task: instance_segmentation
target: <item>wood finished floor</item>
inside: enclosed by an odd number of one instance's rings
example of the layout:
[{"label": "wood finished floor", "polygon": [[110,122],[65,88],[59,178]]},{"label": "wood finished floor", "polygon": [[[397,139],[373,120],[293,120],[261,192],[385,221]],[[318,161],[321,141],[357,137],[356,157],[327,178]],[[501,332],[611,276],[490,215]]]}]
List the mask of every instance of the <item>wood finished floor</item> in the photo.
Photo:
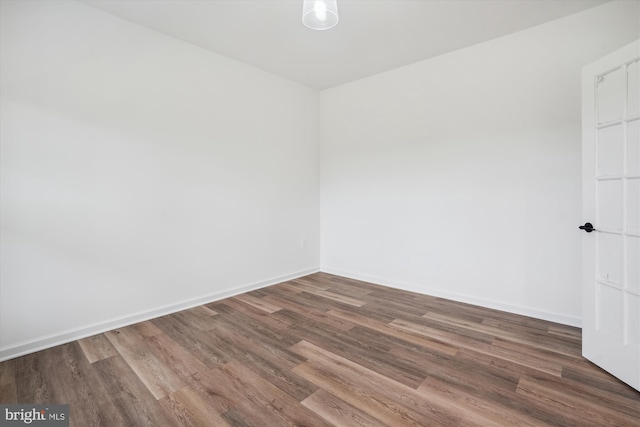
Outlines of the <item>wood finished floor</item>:
[{"label": "wood finished floor", "polygon": [[316,274],[109,332],[0,363],[0,403],[70,403],[71,426],[393,426],[501,426],[520,425],[543,426],[640,426],[640,394],[581,357],[581,333],[577,328],[384,287],[322,273]]}]

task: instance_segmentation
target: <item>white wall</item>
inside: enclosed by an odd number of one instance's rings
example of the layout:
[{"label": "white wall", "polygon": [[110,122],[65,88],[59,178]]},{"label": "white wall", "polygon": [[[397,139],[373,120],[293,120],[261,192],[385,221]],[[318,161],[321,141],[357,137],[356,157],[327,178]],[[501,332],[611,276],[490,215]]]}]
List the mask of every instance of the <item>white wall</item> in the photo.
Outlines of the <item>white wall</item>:
[{"label": "white wall", "polygon": [[1,220],[0,277],[0,359],[313,271],[319,269],[319,237],[318,92],[125,21],[79,3],[53,0],[12,2],[0,1],[0,95]]},{"label": "white wall", "polygon": [[[580,66],[638,37],[638,2],[616,2],[539,27],[323,92],[320,97],[312,90],[119,19],[74,1],[2,1],[0,8],[0,360],[43,347],[317,270],[321,251],[323,270],[575,324],[579,324],[580,224]],[[319,182],[318,141],[322,132],[322,178]]]},{"label": "white wall", "polygon": [[336,88],[321,92],[321,261],[325,271],[576,325],[581,320],[581,251],[580,247],[581,199],[580,80],[582,66],[640,36],[638,1],[613,2],[560,20]]}]

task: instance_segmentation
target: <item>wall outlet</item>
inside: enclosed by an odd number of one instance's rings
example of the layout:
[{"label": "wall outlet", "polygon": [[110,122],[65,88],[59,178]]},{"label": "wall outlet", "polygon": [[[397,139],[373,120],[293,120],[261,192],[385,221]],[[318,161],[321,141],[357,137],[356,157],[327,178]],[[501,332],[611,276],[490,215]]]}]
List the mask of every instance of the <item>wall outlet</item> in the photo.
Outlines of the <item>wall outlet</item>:
[{"label": "wall outlet", "polygon": [[300,242],[300,247],[303,248],[305,247],[305,243],[306,243],[305,239],[301,239]]}]

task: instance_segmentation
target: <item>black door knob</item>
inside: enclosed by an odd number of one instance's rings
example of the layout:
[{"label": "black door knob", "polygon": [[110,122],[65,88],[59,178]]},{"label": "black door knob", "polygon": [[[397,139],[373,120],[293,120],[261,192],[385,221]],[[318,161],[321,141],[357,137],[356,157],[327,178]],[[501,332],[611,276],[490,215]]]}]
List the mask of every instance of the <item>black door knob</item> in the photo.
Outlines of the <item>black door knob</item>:
[{"label": "black door knob", "polygon": [[585,224],[578,227],[579,229],[584,230],[589,233],[593,231],[596,231],[592,224],[588,222],[585,223]]}]

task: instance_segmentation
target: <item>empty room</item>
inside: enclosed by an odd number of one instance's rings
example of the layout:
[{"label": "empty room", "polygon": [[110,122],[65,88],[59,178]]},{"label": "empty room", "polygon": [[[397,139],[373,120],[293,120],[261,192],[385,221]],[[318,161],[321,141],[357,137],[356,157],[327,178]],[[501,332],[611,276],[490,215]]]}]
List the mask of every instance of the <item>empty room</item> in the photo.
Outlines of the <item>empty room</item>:
[{"label": "empty room", "polygon": [[640,0],[0,0],[0,426],[534,426],[640,426]]}]

